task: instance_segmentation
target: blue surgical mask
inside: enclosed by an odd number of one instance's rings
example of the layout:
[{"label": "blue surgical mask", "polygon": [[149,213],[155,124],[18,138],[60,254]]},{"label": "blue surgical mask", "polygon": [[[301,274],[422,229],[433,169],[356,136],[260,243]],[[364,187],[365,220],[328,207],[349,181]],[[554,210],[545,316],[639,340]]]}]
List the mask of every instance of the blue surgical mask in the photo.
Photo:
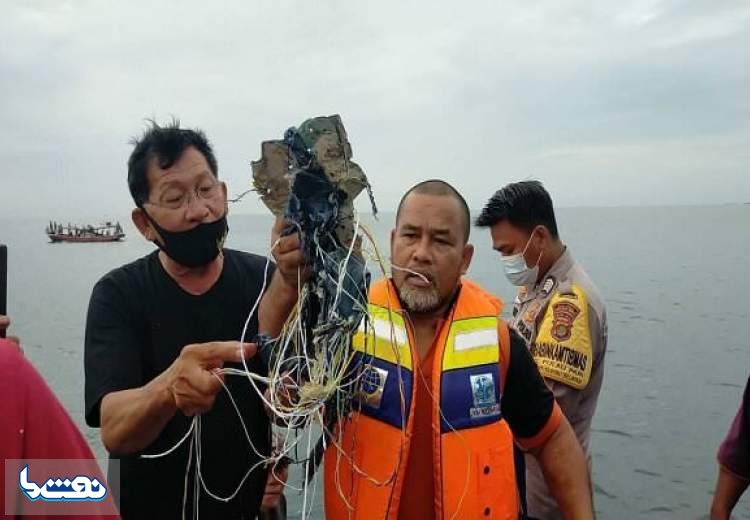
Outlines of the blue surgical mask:
[{"label": "blue surgical mask", "polygon": [[540,254],[536,264],[532,267],[527,266],[524,255],[531,241],[530,236],[523,251],[515,254],[501,257],[505,274],[510,283],[516,286],[523,286],[535,284],[538,277],[539,269],[539,264],[543,251]]}]

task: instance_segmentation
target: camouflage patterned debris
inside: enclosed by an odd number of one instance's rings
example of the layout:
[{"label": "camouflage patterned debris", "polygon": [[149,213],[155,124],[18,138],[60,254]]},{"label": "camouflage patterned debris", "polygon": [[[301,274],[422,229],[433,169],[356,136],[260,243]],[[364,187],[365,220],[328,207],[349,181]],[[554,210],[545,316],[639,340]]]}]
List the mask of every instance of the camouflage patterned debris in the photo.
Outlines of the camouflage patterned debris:
[{"label": "camouflage patterned debris", "polygon": [[323,172],[325,176],[339,192],[338,203],[336,210],[336,233],[341,245],[348,245],[353,237],[354,211],[353,202],[363,189],[367,189],[374,213],[376,210],[369,183],[362,169],[351,160],[352,153],[343,124],[338,115],[311,118],[305,121],[297,128],[290,128],[286,132],[283,140],[264,141],[261,146],[262,158],[251,163],[253,175],[253,187],[260,195],[266,206],[277,216],[288,214],[290,193],[296,174],[301,170],[307,172]]},{"label": "camouflage patterned debris", "polygon": [[261,144],[262,156],[260,160],[252,162],[253,180],[253,189],[259,193],[262,200],[275,216],[282,215],[288,199],[290,183],[288,173],[289,160],[287,146],[281,141],[266,141]]}]

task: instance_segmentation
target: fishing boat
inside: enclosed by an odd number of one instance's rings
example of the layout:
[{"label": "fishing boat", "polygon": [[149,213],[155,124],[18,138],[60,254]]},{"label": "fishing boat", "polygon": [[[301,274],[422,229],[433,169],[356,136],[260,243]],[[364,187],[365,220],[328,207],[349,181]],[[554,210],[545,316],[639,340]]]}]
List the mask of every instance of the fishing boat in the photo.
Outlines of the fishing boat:
[{"label": "fishing boat", "polygon": [[125,235],[119,222],[113,223],[109,221],[99,225],[72,225],[69,223],[65,226],[54,221],[50,221],[45,231],[52,243],[61,242],[110,242],[119,241],[123,239]]}]

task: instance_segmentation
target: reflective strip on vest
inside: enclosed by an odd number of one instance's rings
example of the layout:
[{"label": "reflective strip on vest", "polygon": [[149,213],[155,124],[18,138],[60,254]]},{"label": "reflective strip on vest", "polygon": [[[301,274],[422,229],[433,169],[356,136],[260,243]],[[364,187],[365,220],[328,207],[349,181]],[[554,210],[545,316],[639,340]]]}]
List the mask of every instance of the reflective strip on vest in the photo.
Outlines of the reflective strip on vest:
[{"label": "reflective strip on vest", "polygon": [[353,345],[355,352],[354,366],[360,367],[357,374],[359,391],[358,396],[360,412],[398,428],[404,429],[411,404],[413,379],[412,374],[412,362],[406,327],[402,317],[397,313],[375,305],[368,305],[370,320],[362,320],[358,331],[353,338]]},{"label": "reflective strip on vest", "polygon": [[498,317],[483,317],[461,320],[453,323],[450,330],[443,359],[443,371],[492,363],[498,364],[499,359],[499,344],[497,331],[498,323]]},{"label": "reflective strip on vest", "polygon": [[394,365],[399,365],[409,370],[412,370],[412,362],[411,353],[408,342],[408,335],[403,318],[395,312],[390,312],[386,309],[372,305],[368,305],[368,311],[371,319],[362,319],[359,328],[353,339],[353,346],[355,350],[388,362]]},{"label": "reflective strip on vest", "polygon": [[499,340],[497,331],[498,317],[481,317],[456,321],[451,326],[443,358],[440,392],[441,398],[441,433],[495,423],[501,419],[500,402]]}]

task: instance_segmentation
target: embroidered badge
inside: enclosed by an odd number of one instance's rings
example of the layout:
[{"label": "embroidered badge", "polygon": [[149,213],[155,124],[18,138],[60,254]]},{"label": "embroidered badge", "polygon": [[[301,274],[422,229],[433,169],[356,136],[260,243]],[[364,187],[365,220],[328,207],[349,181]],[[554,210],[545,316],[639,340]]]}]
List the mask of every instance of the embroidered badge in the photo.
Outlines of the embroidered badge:
[{"label": "embroidered badge", "polygon": [[558,341],[565,341],[570,339],[573,323],[580,313],[580,309],[573,303],[565,301],[559,301],[553,304],[553,322],[551,330],[551,335]]},{"label": "embroidered badge", "polygon": [[360,396],[362,401],[369,406],[375,408],[379,408],[381,403],[385,385],[388,375],[387,370],[372,366],[368,366],[362,374],[360,385]]},{"label": "embroidered badge", "polygon": [[523,314],[523,320],[527,325],[531,326],[535,323],[541,307],[541,301],[535,300],[528,304]]},{"label": "embroidered badge", "polygon": [[552,276],[548,276],[544,281],[541,287],[540,292],[540,298],[546,298],[550,294],[556,283],[556,279]]},{"label": "embroidered badge", "polygon": [[470,417],[474,419],[492,417],[500,414],[500,406],[497,401],[494,380],[492,373],[484,373],[480,374],[470,375],[470,382],[474,407],[470,408]]}]

